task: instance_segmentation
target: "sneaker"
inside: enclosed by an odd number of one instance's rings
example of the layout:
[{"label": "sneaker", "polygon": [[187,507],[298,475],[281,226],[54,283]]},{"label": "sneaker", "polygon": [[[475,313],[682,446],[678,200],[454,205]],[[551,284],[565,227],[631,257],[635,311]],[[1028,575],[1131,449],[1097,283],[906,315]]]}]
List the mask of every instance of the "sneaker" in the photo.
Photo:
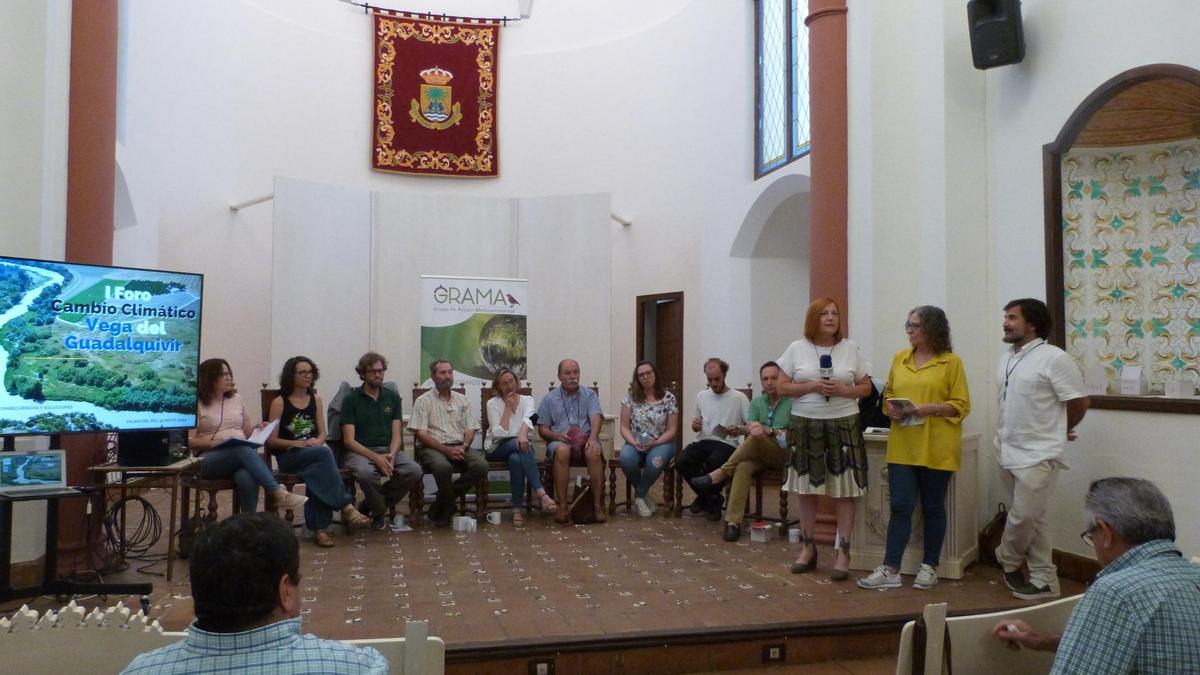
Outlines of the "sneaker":
[{"label": "sneaker", "polygon": [[658,506],[656,502],[648,492],[643,499],[653,515],[657,512]]},{"label": "sneaker", "polygon": [[375,531],[381,531],[388,527],[387,519],[385,515],[372,516],[370,527],[370,530]]},{"label": "sneaker", "polygon": [[646,499],[642,497],[637,497],[634,501],[635,508],[639,516],[644,518],[648,518],[652,516],[653,512],[647,503]]},{"label": "sneaker", "polygon": [[871,574],[864,578],[859,579],[857,583],[860,587],[866,589],[889,588],[899,587],[903,584],[900,575],[896,572],[889,571],[886,567],[881,565],[874,570]]},{"label": "sneaker", "polygon": [[1029,584],[1020,570],[1020,569],[1004,573],[1004,581],[1007,588],[1011,591],[1016,591],[1028,587]]},{"label": "sneaker", "polygon": [[1049,585],[1037,586],[1031,582],[1022,587],[1014,590],[1012,594],[1015,598],[1026,600],[1034,600],[1058,598],[1060,594],[1059,590],[1053,588]]},{"label": "sneaker", "polygon": [[930,589],[936,585],[938,581],[938,576],[935,569],[931,566],[927,564],[922,564],[920,569],[912,584],[913,589],[925,590]]}]

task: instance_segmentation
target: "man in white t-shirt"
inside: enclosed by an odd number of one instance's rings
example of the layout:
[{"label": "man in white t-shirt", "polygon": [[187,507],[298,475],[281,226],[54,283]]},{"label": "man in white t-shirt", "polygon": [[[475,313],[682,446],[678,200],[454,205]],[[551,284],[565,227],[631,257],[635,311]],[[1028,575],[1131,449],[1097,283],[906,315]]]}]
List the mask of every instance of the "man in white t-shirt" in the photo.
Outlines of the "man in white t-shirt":
[{"label": "man in white t-shirt", "polygon": [[[705,361],[704,370],[708,387],[697,394],[696,413],[691,426],[699,436],[681,452],[677,467],[685,481],[707,474],[724,465],[738,445],[739,438],[747,433],[746,429],[749,401],[743,393],[727,386],[725,381],[729,365],[721,359],[713,357]],[[693,513],[705,512],[710,520],[717,521],[721,519],[723,508],[721,485],[697,492],[697,497],[691,507]]]},{"label": "man in white t-shirt", "polygon": [[[1048,509],[1059,471],[1066,466],[1063,459],[1066,441],[1075,439],[1074,429],[1083,418],[1090,403],[1079,368],[1063,350],[1046,342],[1052,328],[1052,317],[1044,302],[1029,298],[1010,301],[1004,309],[1003,340],[1013,346],[1002,354],[997,372],[999,411],[995,444],[1000,468],[1000,480],[1010,506],[1003,538],[995,553],[1005,572],[1005,582],[1015,597],[1026,600],[1059,597],[1059,585],[1049,535]],[[1028,579],[1019,571],[1023,562],[1029,569]]]}]

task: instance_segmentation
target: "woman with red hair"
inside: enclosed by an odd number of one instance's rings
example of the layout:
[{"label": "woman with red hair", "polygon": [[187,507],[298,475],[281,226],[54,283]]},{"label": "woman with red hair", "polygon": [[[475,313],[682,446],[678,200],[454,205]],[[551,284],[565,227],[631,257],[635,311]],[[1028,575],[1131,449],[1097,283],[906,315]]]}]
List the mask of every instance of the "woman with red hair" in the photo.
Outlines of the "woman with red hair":
[{"label": "woman with red hair", "polygon": [[850,535],[853,528],[854,500],[867,490],[867,462],[865,445],[859,425],[857,399],[870,394],[869,365],[854,342],[845,338],[840,309],[832,298],[820,298],[812,303],[807,312],[803,338],[792,343],[777,361],[781,370],[779,389],[781,395],[793,398],[788,435],[790,461],[783,489],[798,494],[802,552],[790,570],[794,573],[806,573],[816,568],[818,555],[813,539],[818,495],[832,497],[836,506],[838,535],[835,561],[831,578],[839,582],[848,578]]}]

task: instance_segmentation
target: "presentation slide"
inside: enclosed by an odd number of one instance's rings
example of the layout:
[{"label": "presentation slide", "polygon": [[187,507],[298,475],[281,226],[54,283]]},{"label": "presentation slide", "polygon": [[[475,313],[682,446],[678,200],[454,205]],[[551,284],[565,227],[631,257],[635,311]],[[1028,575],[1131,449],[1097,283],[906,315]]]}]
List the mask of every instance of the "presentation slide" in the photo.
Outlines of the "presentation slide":
[{"label": "presentation slide", "polygon": [[98,266],[38,260],[0,257],[0,416],[0,434],[7,435],[92,431],[190,428],[196,424],[196,373],[198,369],[203,276],[198,274]]}]

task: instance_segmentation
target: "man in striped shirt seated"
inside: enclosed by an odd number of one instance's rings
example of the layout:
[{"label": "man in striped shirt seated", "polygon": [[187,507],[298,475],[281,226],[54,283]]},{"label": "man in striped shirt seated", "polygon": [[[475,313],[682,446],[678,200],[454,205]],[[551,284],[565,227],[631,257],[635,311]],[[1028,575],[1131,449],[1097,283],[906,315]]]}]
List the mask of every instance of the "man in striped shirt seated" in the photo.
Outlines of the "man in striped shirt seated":
[{"label": "man in striped shirt seated", "polygon": [[387,674],[388,662],[377,650],[301,634],[298,542],[291,529],[272,513],[245,513],[232,516],[199,535],[190,554],[189,567],[196,620],[189,626],[187,637],[179,642],[137,656],[122,673],[154,675],[229,672],[246,673]]}]

